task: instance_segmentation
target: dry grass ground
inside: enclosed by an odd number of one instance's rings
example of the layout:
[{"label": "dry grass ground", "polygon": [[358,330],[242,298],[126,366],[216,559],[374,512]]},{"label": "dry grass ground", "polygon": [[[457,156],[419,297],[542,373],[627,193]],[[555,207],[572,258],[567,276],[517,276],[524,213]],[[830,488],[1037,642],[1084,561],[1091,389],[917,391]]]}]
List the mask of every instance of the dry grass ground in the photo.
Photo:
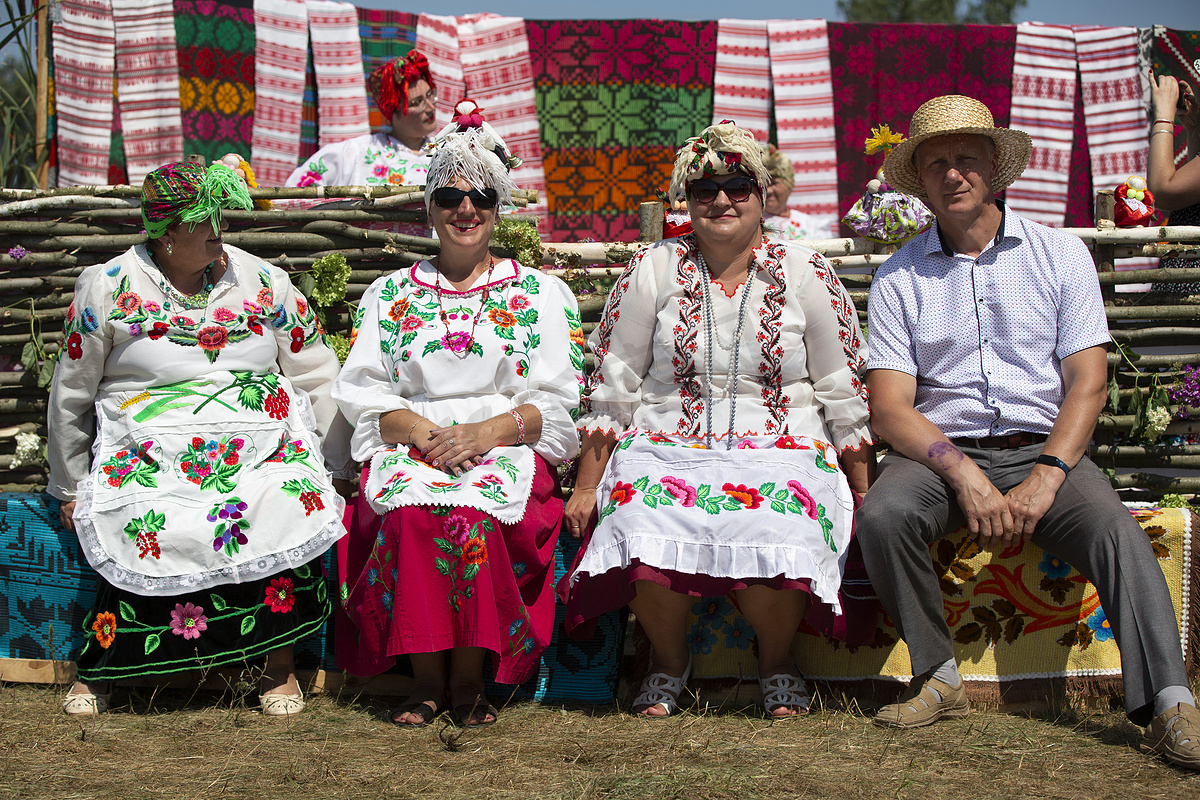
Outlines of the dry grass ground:
[{"label": "dry grass ground", "polygon": [[305,713],[291,720],[265,719],[236,695],[118,688],[115,711],[96,719],[71,719],[59,712],[60,691],[50,686],[0,684],[0,798],[112,798],[119,800],[150,798],[472,798],[685,798],[689,800],[761,798],[1122,798],[1200,798],[1200,777],[1183,773],[1137,750],[1140,733],[1119,714],[1080,715],[1072,711],[1023,717],[986,711],[921,730],[897,733],[875,727],[863,716],[830,701],[804,719],[771,724],[749,709],[685,714],[657,724],[635,719],[612,708],[568,708],[519,702],[504,709],[497,725],[463,734],[439,724],[413,732],[386,723],[387,699],[316,696]]}]

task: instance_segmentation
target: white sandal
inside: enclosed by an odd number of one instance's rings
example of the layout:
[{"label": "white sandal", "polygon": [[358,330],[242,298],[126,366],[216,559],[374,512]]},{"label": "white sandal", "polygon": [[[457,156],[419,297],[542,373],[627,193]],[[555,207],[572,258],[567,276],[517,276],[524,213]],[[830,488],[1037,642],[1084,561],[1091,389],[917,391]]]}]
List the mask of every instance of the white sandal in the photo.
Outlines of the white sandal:
[{"label": "white sandal", "polygon": [[96,716],[105,712],[110,708],[111,692],[101,694],[85,693],[67,694],[62,703],[62,709],[66,714],[74,716]]},{"label": "white sandal", "polygon": [[302,694],[300,695],[272,693],[258,696],[263,716],[284,717],[300,714],[304,709],[306,704]]},{"label": "white sandal", "polygon": [[[634,712],[639,718],[657,721],[666,719],[680,711],[678,699],[685,687],[691,671],[691,664],[690,660],[682,676],[672,676],[662,672],[651,673],[643,681],[638,694],[633,701],[633,707],[645,706],[642,712]],[[666,713],[662,715],[650,715],[644,712],[655,706],[661,706]]]},{"label": "white sandal", "polygon": [[[810,700],[806,684],[802,676],[780,673],[766,677],[759,677],[758,682],[762,693],[764,710],[767,716],[773,719],[784,719],[795,716],[802,716],[808,713]],[[772,712],[783,707],[795,709],[798,713],[776,717]]]}]

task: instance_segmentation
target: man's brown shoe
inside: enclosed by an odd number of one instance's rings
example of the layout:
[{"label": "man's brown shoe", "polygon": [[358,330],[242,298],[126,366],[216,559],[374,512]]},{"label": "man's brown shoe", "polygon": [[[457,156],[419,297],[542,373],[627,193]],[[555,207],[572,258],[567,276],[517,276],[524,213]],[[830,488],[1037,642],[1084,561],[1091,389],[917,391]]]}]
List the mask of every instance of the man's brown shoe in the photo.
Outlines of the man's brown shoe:
[{"label": "man's brown shoe", "polygon": [[1143,741],[1144,747],[1160,754],[1168,761],[1175,765],[1192,770],[1200,770],[1200,710],[1190,705],[1181,703],[1156,717],[1146,729]]},{"label": "man's brown shoe", "polygon": [[882,707],[873,720],[876,724],[896,728],[913,728],[928,725],[942,719],[967,717],[970,710],[962,680],[954,687],[932,677],[916,677],[897,703]]}]

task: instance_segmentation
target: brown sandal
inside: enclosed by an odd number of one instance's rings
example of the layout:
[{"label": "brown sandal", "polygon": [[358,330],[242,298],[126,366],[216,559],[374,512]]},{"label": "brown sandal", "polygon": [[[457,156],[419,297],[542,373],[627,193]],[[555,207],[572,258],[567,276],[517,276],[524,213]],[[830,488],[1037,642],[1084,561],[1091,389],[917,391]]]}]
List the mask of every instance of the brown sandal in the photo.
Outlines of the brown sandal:
[{"label": "brown sandal", "polygon": [[[445,711],[444,707],[437,705],[430,707],[431,700],[412,702],[401,705],[390,713],[390,722],[399,727],[413,729],[425,727]],[[397,718],[405,714],[414,714],[420,718],[421,722],[402,722]]]}]

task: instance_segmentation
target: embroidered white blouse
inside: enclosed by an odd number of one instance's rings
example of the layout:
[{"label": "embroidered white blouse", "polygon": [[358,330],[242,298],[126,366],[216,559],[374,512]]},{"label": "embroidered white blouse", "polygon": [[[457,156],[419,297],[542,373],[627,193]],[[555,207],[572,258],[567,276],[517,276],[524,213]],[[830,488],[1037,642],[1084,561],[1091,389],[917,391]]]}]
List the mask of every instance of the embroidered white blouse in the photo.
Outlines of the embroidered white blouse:
[{"label": "embroidered white blouse", "polygon": [[450,287],[428,260],[376,280],[362,297],[352,350],[334,386],[332,394],[355,429],[352,446],[354,459],[365,462],[381,451],[396,449],[383,441],[378,425],[381,414],[406,408],[442,425],[482,421],[527,403],[536,406],[542,416],[542,432],[531,448],[555,465],[575,455],[580,445],[573,420],[582,383],[583,338],[575,296],[561,280],[505,260],[496,262],[490,281],[485,273],[469,291],[459,292]]},{"label": "embroidered white blouse", "polygon": [[386,133],[376,133],[346,140],[325,146],[293,171],[285,183],[288,187],[326,186],[425,185],[430,158],[412,150]]},{"label": "embroidered white blouse", "polygon": [[[338,413],[329,393],[338,366],[311,309],[283,271],[235,247],[227,246],[228,266],[200,309],[179,302],[142,244],[105,264],[88,267],[79,278],[64,327],[65,345],[52,388],[48,416],[50,473],[49,494],[77,504],[73,518],[88,561],[113,584],[142,594],[168,594],[268,576],[317,556],[341,536],[340,499],[333,491],[322,453],[322,440]],[[348,449],[343,421],[342,435],[327,438],[324,453],[337,468],[347,463]]]},{"label": "embroidered white blouse", "polygon": [[[753,257],[759,268],[751,285],[744,284],[729,298],[715,281],[709,285],[713,316],[711,387],[707,363],[709,341],[702,270],[697,266],[694,235],[653,243],[636,254],[611,291],[601,323],[588,340],[597,361],[587,386],[580,425],[584,430],[618,433],[632,427],[646,432],[705,438],[710,416],[714,439],[726,438],[732,405],[736,402],[733,430],[737,436],[791,434],[832,443],[838,451],[875,442],[869,427],[866,394],[859,374],[868,354],[855,309],[830,264],[813,249],[766,238]],[[736,376],[732,376],[734,340],[744,293],[748,289]]]}]

